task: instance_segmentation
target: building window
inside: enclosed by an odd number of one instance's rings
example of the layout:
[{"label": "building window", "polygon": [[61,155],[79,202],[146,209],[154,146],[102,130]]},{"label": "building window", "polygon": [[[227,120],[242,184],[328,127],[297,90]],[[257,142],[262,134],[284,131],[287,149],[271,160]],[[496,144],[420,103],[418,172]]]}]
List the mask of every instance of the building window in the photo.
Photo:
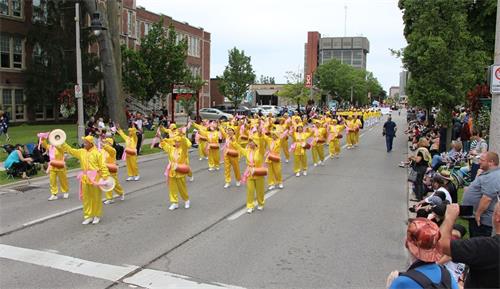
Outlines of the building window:
[{"label": "building window", "polygon": [[200,57],[200,42],[199,38],[191,36],[188,36],[188,55],[191,56],[196,57]]},{"label": "building window", "polygon": [[13,38],[13,67],[21,69],[22,67],[23,50],[22,39],[17,37]]},{"label": "building window", "polygon": [[24,120],[24,94],[22,89],[17,89],[15,91],[14,89],[14,94],[15,114],[15,119],[18,120]]},{"label": "building window", "polygon": [[362,64],[363,59],[363,55],[362,51],[353,51],[353,55],[352,64],[354,66],[361,66]]},{"label": "building window", "polygon": [[337,59],[337,60],[341,61],[342,55],[342,51],[336,50],[332,53],[333,58]]},{"label": "building window", "polygon": [[47,1],[45,0],[33,0],[32,9],[32,17],[34,22],[41,22],[46,23],[47,19],[47,12],[48,14],[47,7]]},{"label": "building window", "polygon": [[136,21],[136,39],[140,39],[141,35],[140,34],[140,22],[138,21]]},{"label": "building window", "polygon": [[0,109],[7,113],[8,116],[14,121],[25,121],[25,110],[24,97],[24,93],[22,89],[15,89],[7,88],[1,89],[0,87],[1,94],[0,105]]},{"label": "building window", "polygon": [[127,17],[128,23],[128,35],[130,35],[130,36],[134,35],[133,30],[133,18],[132,20],[133,13],[132,11],[128,11],[128,19]]},{"label": "building window", "polygon": [[7,113],[8,117],[11,118],[12,118],[12,102],[11,89],[3,89],[2,92],[2,105],[1,110],[2,110]]},{"label": "building window", "polygon": [[352,48],[352,38],[342,38],[342,48]]},{"label": "building window", "polygon": [[148,23],[144,23],[144,36],[148,35],[150,28],[150,24]]},{"label": "building window", "polygon": [[16,17],[21,18],[22,16],[22,4],[21,0],[0,0],[0,15],[3,15]]},{"label": "building window", "polygon": [[333,38],[332,43],[332,48],[337,49],[341,49],[342,47],[342,45],[341,38]]},{"label": "building window", "polygon": [[344,64],[351,65],[352,63],[352,51],[348,50],[344,50],[342,54],[342,63]]},{"label": "building window", "polygon": [[23,65],[23,42],[22,38],[18,37],[9,36],[8,34],[0,34],[0,68],[9,68],[22,69]]},{"label": "building window", "polygon": [[10,37],[9,37],[5,34],[0,34],[0,67],[5,68],[9,68],[11,67],[10,60]]}]

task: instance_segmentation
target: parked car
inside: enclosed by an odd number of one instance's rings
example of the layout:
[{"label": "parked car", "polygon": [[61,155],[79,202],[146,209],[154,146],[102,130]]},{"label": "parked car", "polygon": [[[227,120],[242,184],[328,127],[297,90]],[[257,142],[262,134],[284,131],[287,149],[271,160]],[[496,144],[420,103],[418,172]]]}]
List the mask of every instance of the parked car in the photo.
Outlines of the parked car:
[{"label": "parked car", "polygon": [[[234,115],[227,113],[215,108],[203,108],[199,111],[201,119],[214,120],[223,120],[223,121],[232,119]],[[196,115],[196,112],[193,112],[191,118],[194,119]]]},{"label": "parked car", "polygon": [[249,108],[245,106],[240,106],[235,110],[234,106],[226,104],[221,104],[223,105],[218,105],[211,107],[217,109],[218,109],[223,112],[226,113],[234,115],[236,114],[243,115],[250,115],[251,113]]},{"label": "parked car", "polygon": [[259,110],[263,112],[261,113],[266,116],[270,114],[273,116],[277,116],[279,115],[279,111],[276,106],[272,105],[261,105],[263,106],[259,106],[256,108],[258,113]]}]

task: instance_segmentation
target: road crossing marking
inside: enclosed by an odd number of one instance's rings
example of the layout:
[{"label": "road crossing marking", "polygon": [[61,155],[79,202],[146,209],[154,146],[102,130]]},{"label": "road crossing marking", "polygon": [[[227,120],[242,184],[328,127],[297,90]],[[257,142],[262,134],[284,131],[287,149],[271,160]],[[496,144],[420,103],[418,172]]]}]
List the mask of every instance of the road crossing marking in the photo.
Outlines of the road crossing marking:
[{"label": "road crossing marking", "polygon": [[85,276],[116,282],[123,278],[122,282],[128,285],[151,289],[159,289],[190,288],[197,289],[201,288],[205,289],[219,289],[223,288],[242,289],[244,288],[214,282],[210,283],[203,282],[194,278],[162,271],[147,269],[141,270],[131,276],[125,277],[141,267],[130,265],[119,266],[95,262],[63,255],[47,251],[36,250],[0,244],[0,258],[2,258],[51,268]]}]

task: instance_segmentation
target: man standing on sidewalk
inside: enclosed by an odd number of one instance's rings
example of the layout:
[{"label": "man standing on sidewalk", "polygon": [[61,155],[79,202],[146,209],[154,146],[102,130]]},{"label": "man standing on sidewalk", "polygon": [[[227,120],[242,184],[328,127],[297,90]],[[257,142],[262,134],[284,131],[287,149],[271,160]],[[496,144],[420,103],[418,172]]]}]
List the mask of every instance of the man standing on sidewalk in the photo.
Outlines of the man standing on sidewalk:
[{"label": "man standing on sidewalk", "polygon": [[143,136],[143,117],[141,113],[139,112],[137,112],[136,117],[134,124],[137,130],[137,146],[136,144],[137,155],[140,155],[140,151],[142,146]]},{"label": "man standing on sidewalk", "polygon": [[392,150],[393,143],[393,139],[397,130],[395,122],[393,122],[391,116],[389,116],[383,127],[383,136],[385,136],[386,140],[386,144],[387,152],[391,152]]}]

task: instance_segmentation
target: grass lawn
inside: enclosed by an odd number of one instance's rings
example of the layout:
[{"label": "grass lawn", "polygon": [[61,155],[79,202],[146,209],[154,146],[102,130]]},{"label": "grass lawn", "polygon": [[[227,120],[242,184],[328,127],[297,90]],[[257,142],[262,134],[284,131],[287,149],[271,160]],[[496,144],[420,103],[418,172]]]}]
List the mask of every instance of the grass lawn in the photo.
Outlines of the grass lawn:
[{"label": "grass lawn", "polygon": [[[5,171],[0,171],[0,185],[3,185],[22,180],[21,178],[8,178],[8,177]],[[141,155],[147,155],[155,153],[162,152],[162,150],[158,148],[150,148],[150,144],[146,144],[148,145],[143,145],[141,151]],[[79,163],[77,159],[75,158],[70,157],[66,159],[66,163],[68,170],[79,168]],[[44,176],[45,174],[44,170],[39,170],[36,176],[32,176],[33,178],[35,177]]]},{"label": "grass lawn", "polygon": [[[460,218],[458,218],[457,223],[462,225],[463,226],[467,229],[467,233],[464,237],[464,239],[468,239],[469,237],[469,225],[467,220]],[[464,190],[463,188],[462,188],[458,190],[458,203],[461,204],[462,202]]]}]

